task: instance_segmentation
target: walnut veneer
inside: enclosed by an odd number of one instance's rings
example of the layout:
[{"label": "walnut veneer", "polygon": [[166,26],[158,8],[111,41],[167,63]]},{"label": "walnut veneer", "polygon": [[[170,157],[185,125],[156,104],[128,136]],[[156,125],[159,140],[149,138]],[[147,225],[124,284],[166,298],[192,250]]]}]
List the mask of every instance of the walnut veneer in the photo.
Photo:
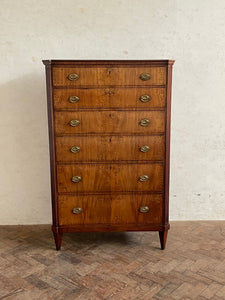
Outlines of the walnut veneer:
[{"label": "walnut veneer", "polygon": [[53,223],[52,227],[57,251],[61,246],[63,232],[102,231],[130,231],[151,230],[158,231],[162,249],[165,248],[167,233],[170,226],[168,214],[169,190],[170,121],[172,69],[174,61],[170,60],[107,61],[67,60],[43,60],[46,68],[51,172],[52,206]]}]

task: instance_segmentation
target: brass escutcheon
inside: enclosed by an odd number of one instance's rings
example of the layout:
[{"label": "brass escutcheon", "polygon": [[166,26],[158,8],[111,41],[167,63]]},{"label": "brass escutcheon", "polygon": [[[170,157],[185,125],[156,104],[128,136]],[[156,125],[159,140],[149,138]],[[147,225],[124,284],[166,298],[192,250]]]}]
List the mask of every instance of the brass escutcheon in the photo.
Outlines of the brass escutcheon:
[{"label": "brass escutcheon", "polygon": [[80,214],[82,212],[82,208],[78,207],[74,207],[76,208],[73,208],[72,212],[75,214]]},{"label": "brass escutcheon", "polygon": [[75,81],[79,79],[79,75],[75,73],[70,74],[68,75],[68,79],[72,81]]},{"label": "brass escutcheon", "polygon": [[81,176],[74,176],[71,178],[72,182],[77,183],[81,181],[82,180]]},{"label": "brass escutcheon", "polygon": [[140,79],[144,81],[146,81],[150,79],[151,75],[147,73],[143,73],[140,75]]},{"label": "brass escutcheon", "polygon": [[70,126],[75,127],[79,125],[80,123],[80,121],[75,119],[74,119],[69,122]]},{"label": "brass escutcheon", "polygon": [[69,150],[73,153],[78,153],[80,151],[80,147],[78,146],[74,146]]},{"label": "brass escutcheon", "polygon": [[149,125],[150,121],[148,119],[144,118],[145,119],[142,119],[139,123],[141,126],[146,127]]},{"label": "brass escutcheon", "polygon": [[141,206],[139,209],[139,210],[141,213],[145,213],[149,212],[149,207],[147,206]]},{"label": "brass escutcheon", "polygon": [[145,181],[149,180],[149,176],[147,175],[141,175],[139,178],[140,181],[143,182],[147,182]]},{"label": "brass escutcheon", "polygon": [[145,153],[149,151],[150,149],[150,147],[146,145],[144,145],[140,147],[140,151]]},{"label": "brass escutcheon", "polygon": [[70,96],[68,100],[69,100],[70,103],[75,103],[79,101],[79,97],[74,95],[72,96]]},{"label": "brass escutcheon", "polygon": [[139,99],[144,103],[148,102],[152,99],[151,98],[150,96],[146,94],[147,95],[142,95]]}]

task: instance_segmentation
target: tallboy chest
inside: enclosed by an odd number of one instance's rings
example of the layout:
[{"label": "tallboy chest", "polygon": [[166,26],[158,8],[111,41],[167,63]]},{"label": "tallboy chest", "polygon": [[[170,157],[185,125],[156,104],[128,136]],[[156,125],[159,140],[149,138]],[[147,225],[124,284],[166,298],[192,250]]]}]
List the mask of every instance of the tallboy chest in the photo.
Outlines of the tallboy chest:
[{"label": "tallboy chest", "polygon": [[108,231],[158,231],[162,249],[165,248],[167,234],[169,227],[168,208],[169,194],[169,163],[171,88],[173,61],[168,60],[142,61],[107,61],[45,60],[47,88],[50,149],[53,231],[57,251],[61,246],[63,232]]}]

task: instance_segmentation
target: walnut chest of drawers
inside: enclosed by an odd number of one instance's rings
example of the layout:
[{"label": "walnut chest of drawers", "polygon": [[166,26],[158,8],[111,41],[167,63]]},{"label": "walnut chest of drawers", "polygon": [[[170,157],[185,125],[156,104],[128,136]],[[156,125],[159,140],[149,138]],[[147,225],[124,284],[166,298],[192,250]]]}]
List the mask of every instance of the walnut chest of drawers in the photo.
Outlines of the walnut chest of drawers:
[{"label": "walnut chest of drawers", "polygon": [[44,60],[46,71],[50,148],[51,179],[53,223],[52,227],[57,251],[61,246],[63,232],[106,231],[158,231],[162,250],[165,246],[169,224],[168,212],[169,192],[170,120],[172,68],[174,61],[170,60],[130,60],[126,61],[56,60]]}]

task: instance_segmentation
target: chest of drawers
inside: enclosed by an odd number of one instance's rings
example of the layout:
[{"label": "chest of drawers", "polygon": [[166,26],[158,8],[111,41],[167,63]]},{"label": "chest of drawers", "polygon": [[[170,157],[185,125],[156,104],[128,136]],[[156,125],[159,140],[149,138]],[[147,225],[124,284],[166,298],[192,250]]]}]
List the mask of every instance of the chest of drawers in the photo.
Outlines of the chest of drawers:
[{"label": "chest of drawers", "polygon": [[158,231],[162,250],[165,247],[169,225],[168,211],[169,193],[170,120],[172,68],[174,61],[170,60],[108,61],[44,60],[46,71],[50,150],[53,232],[57,251],[61,246],[63,232],[112,231]]}]

